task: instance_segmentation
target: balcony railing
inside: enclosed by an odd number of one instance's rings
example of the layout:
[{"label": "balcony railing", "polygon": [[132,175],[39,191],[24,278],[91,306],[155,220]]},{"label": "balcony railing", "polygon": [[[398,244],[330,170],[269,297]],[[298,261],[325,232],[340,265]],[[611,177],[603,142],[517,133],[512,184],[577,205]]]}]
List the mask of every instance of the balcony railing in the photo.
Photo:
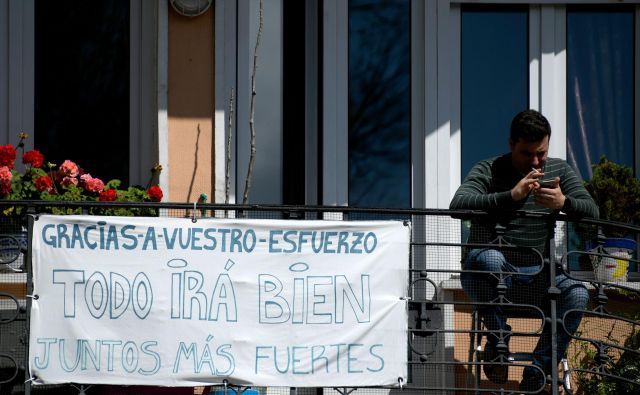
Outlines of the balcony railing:
[{"label": "balcony railing", "polygon": [[[344,207],[185,204],[153,203],[141,204],[66,202],[3,202],[3,209],[11,207],[22,214],[0,217],[0,388],[3,393],[26,393],[59,390],[60,386],[31,386],[27,370],[30,271],[26,253],[28,216],[52,211],[92,215],[111,213],[118,207],[130,213],[162,217],[283,219],[296,220],[403,220],[412,222],[409,294],[409,323],[408,382],[403,383],[403,390],[424,393],[537,393],[544,390],[550,393],[589,394],[609,388],[610,393],[640,393],[640,282],[637,247],[628,256],[611,247],[607,234],[638,241],[640,227],[588,219],[575,219],[560,214],[548,215],[519,212],[512,218],[499,218],[483,212],[409,209],[367,209]],[[474,252],[498,252],[516,267],[528,266],[527,272],[505,269],[489,272],[461,264]],[[547,236],[540,249],[527,242],[516,244],[509,239],[510,225],[514,220],[533,222],[547,230]],[[587,295],[588,303],[568,306],[565,298],[576,287]],[[548,342],[545,356],[549,369],[531,363],[542,356],[534,350],[542,337]],[[542,380],[532,387],[519,387],[526,372],[539,374]],[[262,393],[287,393],[290,389],[257,388]],[[348,394],[353,388],[327,389],[312,390]],[[556,353],[564,338],[570,342],[566,354]],[[389,392],[388,388],[359,388],[358,392]],[[482,241],[469,241],[469,235],[479,229]],[[496,314],[505,319],[504,325],[497,325],[492,321]],[[80,387],[67,386],[70,392]]]}]

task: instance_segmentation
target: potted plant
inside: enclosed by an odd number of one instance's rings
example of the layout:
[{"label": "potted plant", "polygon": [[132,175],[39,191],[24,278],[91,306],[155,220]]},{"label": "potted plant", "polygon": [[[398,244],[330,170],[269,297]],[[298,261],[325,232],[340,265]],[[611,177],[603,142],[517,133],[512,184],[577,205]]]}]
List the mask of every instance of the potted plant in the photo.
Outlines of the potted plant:
[{"label": "potted plant", "polygon": [[[158,185],[152,185],[154,178],[163,170],[159,164],[151,168],[151,176],[147,187],[131,186],[127,188],[122,188],[121,181],[116,179],[104,183],[100,178],[94,177],[87,171],[71,160],[66,160],[59,165],[45,161],[45,157],[39,150],[24,151],[24,140],[28,137],[25,133],[21,133],[19,142],[15,148],[9,144],[0,146],[0,200],[94,201],[159,202],[163,196],[162,191]],[[15,165],[18,148],[22,151],[21,159],[24,166],[24,171],[17,170]],[[15,213],[16,208],[9,205],[2,208],[2,214],[6,217]],[[127,212],[109,212],[110,215],[146,215],[136,211]],[[56,215],[65,213],[52,210]]]},{"label": "potted plant", "polygon": [[[640,180],[634,177],[633,171],[630,167],[615,163],[602,156],[599,162],[593,166],[593,175],[591,180],[585,182],[585,186],[600,209],[600,219],[627,224],[636,225],[640,224]],[[599,239],[591,243],[591,250],[594,254],[590,256],[597,281],[626,281],[629,261],[636,249],[637,245],[633,235],[629,235],[622,227],[604,226]]]},{"label": "potted plant", "polygon": [[[22,258],[21,251],[25,249],[27,242],[23,208],[12,205],[9,201],[28,200],[64,201],[160,202],[163,196],[162,191],[158,185],[152,185],[153,180],[161,172],[162,167],[158,165],[151,168],[151,176],[147,187],[133,186],[122,188],[121,181],[116,179],[105,182],[87,172],[71,160],[65,160],[62,164],[58,165],[45,161],[45,156],[38,150],[24,151],[24,141],[28,136],[23,132],[19,136],[19,142],[15,147],[10,144],[0,146],[0,240],[0,270],[22,271]],[[90,214],[133,216],[157,216],[157,210],[153,208],[146,208],[114,207],[92,208]],[[55,214],[80,214],[82,209],[72,208],[49,207],[44,211]],[[21,154],[22,170],[17,170],[16,161],[19,150]]]}]

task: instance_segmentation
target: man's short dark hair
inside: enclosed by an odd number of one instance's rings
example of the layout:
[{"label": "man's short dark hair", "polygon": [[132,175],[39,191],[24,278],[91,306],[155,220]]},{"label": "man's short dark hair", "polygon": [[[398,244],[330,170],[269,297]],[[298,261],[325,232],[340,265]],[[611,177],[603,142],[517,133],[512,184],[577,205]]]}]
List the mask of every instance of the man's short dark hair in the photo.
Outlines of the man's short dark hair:
[{"label": "man's short dark hair", "polygon": [[546,136],[551,136],[551,128],[547,119],[539,112],[533,109],[529,109],[519,113],[513,118],[510,129],[510,140],[515,143],[521,139],[526,142],[536,142],[541,140]]}]

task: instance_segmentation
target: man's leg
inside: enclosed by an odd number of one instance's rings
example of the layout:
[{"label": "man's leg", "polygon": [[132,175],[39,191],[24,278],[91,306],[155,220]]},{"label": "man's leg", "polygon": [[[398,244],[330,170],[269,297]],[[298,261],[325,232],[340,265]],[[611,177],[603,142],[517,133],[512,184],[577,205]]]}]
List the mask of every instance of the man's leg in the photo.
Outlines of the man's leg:
[{"label": "man's leg", "polygon": [[[467,295],[475,302],[489,302],[494,300],[498,297],[497,289],[499,274],[505,272],[515,272],[516,268],[507,262],[503,254],[498,251],[490,249],[478,249],[470,252],[464,265],[464,270],[487,271],[495,274],[487,274],[463,272],[461,276],[462,287]],[[483,370],[490,381],[497,383],[506,383],[508,376],[508,365],[504,359],[498,359],[508,351],[508,337],[500,337],[489,333],[485,349]],[[482,306],[479,310],[485,325],[490,331],[495,332],[502,330],[508,331],[512,330],[507,324],[500,306]],[[506,275],[504,282],[508,290],[512,285],[511,275]],[[495,360],[495,363],[488,363]]]},{"label": "man's leg", "polygon": [[[490,274],[470,273],[466,270],[485,271],[495,273],[512,272],[517,270],[507,262],[503,254],[497,250],[489,249],[474,249],[469,254],[465,262],[463,267],[465,271],[461,275],[461,282],[464,292],[475,302],[488,302],[497,298],[498,294],[496,288],[498,281],[497,276]],[[502,309],[498,306],[484,306],[479,309],[485,325],[491,331],[505,330],[506,326],[506,321],[502,314]],[[509,274],[505,279],[505,284],[507,289],[511,288],[512,280]]]},{"label": "man's leg", "polygon": [[[589,299],[589,295],[587,290],[583,283],[578,281],[567,278],[564,274],[556,275],[556,283],[561,293],[557,305],[557,315],[559,319],[563,318],[566,312],[573,310],[582,310],[586,309]],[[579,326],[582,318],[582,313],[578,311],[574,311],[566,315],[564,322],[564,328],[558,325],[557,332],[557,360],[559,361],[565,357],[567,349],[571,339],[571,335],[575,333]],[[534,365],[542,370],[546,376],[551,373],[551,354],[552,350],[550,326],[545,324],[542,334],[534,351]],[[524,369],[523,378],[523,383],[525,387],[531,387],[526,389],[533,390],[540,387],[545,382],[539,370],[534,367],[528,367]]]}]

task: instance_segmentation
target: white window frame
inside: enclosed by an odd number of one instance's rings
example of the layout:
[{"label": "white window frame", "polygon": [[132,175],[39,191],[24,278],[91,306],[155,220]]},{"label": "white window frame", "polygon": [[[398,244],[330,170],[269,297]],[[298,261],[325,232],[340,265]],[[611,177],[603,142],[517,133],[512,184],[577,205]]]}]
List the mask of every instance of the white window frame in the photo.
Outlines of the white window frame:
[{"label": "white window frame", "polygon": [[[235,108],[237,104],[236,69],[237,38],[236,34],[237,2],[233,0],[215,0],[215,100],[214,133],[215,151],[214,160],[215,182],[215,203],[225,203],[226,195],[227,152],[227,143],[231,144],[228,150],[232,153],[236,152],[236,139],[232,129],[232,137],[229,141],[229,115],[234,114],[230,124],[235,125],[237,118]],[[229,163],[229,203],[236,203],[236,163],[232,159]],[[234,109],[231,111],[232,102]]]},{"label": "white window frame", "polygon": [[326,205],[347,206],[348,202],[348,1],[340,0],[325,0],[323,14],[323,101],[322,105],[323,123],[323,178],[322,182],[323,188],[322,204]]},{"label": "white window frame", "polygon": [[[159,162],[165,170],[160,177],[160,185],[166,192],[168,185],[168,159],[166,109],[167,59],[167,0],[161,0],[156,2],[143,2],[131,1],[130,6],[130,129],[129,176],[131,184],[146,184],[150,176],[150,169]],[[35,88],[34,77],[35,27],[34,20],[35,0],[0,0],[0,30],[8,40],[0,40],[0,83],[0,104],[0,140],[15,145],[18,140],[18,133],[23,131],[32,136],[25,143],[25,149],[33,149],[34,135],[34,102]]]},{"label": "white window frame", "polygon": [[[226,177],[228,156],[232,155],[229,164],[229,203],[241,203],[250,149],[248,126],[246,122],[249,112],[250,73],[247,72],[252,64],[248,53],[252,55],[256,32],[257,1],[245,0],[215,0],[215,114],[214,118],[215,142],[215,202],[224,204],[226,197]],[[319,205],[318,198],[318,116],[318,50],[317,24],[319,8],[317,0],[304,0],[306,13],[304,17],[307,31],[305,35],[305,108],[305,205]],[[229,130],[229,117],[232,92],[234,97],[233,108],[232,130]],[[266,96],[261,97],[259,93],[257,100],[265,100]],[[231,143],[228,151],[227,142]],[[264,51],[264,44],[260,50]],[[265,24],[270,22],[265,19]]]}]

